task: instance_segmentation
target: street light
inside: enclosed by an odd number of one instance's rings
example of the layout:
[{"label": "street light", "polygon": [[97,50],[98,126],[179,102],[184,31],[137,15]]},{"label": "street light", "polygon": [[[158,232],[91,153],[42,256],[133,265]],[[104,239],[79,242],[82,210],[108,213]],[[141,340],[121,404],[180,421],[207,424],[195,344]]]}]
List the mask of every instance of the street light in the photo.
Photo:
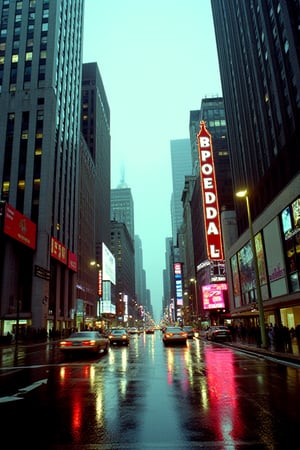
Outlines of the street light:
[{"label": "street light", "polygon": [[197,283],[197,279],[193,278],[191,278],[190,281],[191,282],[194,284],[195,297],[196,307],[196,317],[198,321],[198,300]]},{"label": "street light", "polygon": [[240,198],[245,198],[247,210],[249,229],[253,257],[256,285],[257,297],[257,301],[259,313],[260,326],[261,340],[261,344],[262,348],[267,348],[267,339],[265,323],[264,314],[264,310],[261,289],[259,273],[258,266],[258,261],[253,230],[253,226],[251,216],[249,201],[247,190],[236,192],[236,196]]}]

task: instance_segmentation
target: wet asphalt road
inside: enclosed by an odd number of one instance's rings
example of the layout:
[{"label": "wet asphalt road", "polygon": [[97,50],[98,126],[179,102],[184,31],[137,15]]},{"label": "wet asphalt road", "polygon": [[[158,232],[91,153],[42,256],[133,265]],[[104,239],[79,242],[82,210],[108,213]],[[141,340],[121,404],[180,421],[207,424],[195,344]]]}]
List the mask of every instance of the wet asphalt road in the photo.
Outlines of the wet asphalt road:
[{"label": "wet asphalt road", "polygon": [[79,357],[65,360],[54,345],[36,347],[18,350],[18,354],[1,352],[0,393],[0,421],[3,441],[4,437],[8,439],[8,449],[19,449],[26,446],[32,450],[62,450],[183,449],[281,449],[297,448],[294,443],[298,441],[300,428],[300,368],[276,363],[242,353],[230,348],[196,339],[189,340],[186,347],[164,347],[161,340],[161,334],[158,330],[154,335],[131,336],[130,347],[112,347],[108,354],[95,358],[85,358]]}]

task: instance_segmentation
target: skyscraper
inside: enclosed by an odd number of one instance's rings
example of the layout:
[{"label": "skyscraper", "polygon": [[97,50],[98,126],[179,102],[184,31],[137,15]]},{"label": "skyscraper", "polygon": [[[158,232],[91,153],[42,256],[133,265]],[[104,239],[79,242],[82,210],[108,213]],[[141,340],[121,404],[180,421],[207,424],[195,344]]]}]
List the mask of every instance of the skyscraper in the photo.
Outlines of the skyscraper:
[{"label": "skyscraper", "polygon": [[185,175],[191,175],[192,171],[191,151],[190,140],[188,139],[178,139],[176,140],[171,140],[170,144],[171,158],[172,180],[173,191],[171,201],[171,210],[172,232],[174,245],[176,245],[177,237],[177,232],[179,231],[183,218],[183,209],[181,199],[185,181]]},{"label": "skyscraper", "polygon": [[[246,188],[250,207],[241,199],[235,201],[239,238],[233,242],[227,251],[226,260],[231,302],[231,311],[237,319],[250,326],[257,324],[257,292],[260,287],[266,323],[283,324],[290,328],[300,323],[300,254],[299,250],[300,234],[300,142],[299,137],[300,115],[300,72],[299,27],[300,7],[299,2],[284,0],[250,0],[211,0],[212,6],[226,116],[234,193]],[[258,263],[259,287],[255,277],[255,255],[252,251],[249,229],[252,222]]]},{"label": "skyscraper", "polygon": [[97,257],[100,258],[100,253],[101,243],[104,242],[106,246],[109,246],[110,238],[110,203],[111,183],[110,172],[111,174],[110,127],[110,110],[101,76],[96,62],[83,64],[82,81],[82,133],[87,143],[93,160],[95,165],[96,185],[96,194],[97,200],[95,204],[95,234],[98,252]]},{"label": "skyscraper", "polygon": [[111,189],[111,209],[110,211],[111,219],[121,223],[124,223],[126,226],[133,243],[134,243],[134,205],[131,190],[126,184],[123,179],[116,189]]},{"label": "skyscraper", "polygon": [[[24,327],[41,328],[64,327],[71,323],[74,308],[77,234],[77,203],[80,120],[83,0],[66,1],[62,0],[25,1],[0,1],[0,110],[0,194],[5,207],[4,218],[4,232],[1,236],[0,269],[0,292],[1,318],[4,330],[18,320]],[[33,230],[34,239],[29,242],[26,232],[26,227]],[[23,227],[21,243],[20,234],[16,230],[19,225]],[[9,223],[13,228],[7,229]]]}]

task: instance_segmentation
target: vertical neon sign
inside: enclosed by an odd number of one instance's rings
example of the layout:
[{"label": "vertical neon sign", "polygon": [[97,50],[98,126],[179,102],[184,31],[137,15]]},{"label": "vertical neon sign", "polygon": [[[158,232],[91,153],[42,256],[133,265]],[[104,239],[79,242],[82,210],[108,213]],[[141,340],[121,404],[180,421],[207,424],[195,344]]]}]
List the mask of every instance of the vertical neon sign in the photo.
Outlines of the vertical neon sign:
[{"label": "vertical neon sign", "polygon": [[220,219],[215,172],[211,135],[207,130],[204,121],[200,121],[200,131],[197,136],[198,146],[198,152],[200,168],[200,181],[202,193],[204,212],[207,250],[208,260],[223,260],[223,251]]}]

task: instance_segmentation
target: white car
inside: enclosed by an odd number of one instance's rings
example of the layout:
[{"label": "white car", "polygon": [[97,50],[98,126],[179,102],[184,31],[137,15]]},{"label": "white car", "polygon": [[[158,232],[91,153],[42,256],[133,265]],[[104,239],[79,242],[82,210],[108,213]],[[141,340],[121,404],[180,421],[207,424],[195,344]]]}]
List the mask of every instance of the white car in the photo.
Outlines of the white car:
[{"label": "white car", "polygon": [[168,326],[163,332],[163,341],[164,345],[173,344],[181,344],[186,345],[187,343],[188,334],[180,327],[174,326]]},{"label": "white car", "polygon": [[59,341],[58,346],[61,351],[65,353],[83,352],[92,353],[101,353],[99,352],[107,353],[109,348],[110,343],[108,338],[97,331],[80,331],[72,333],[68,338]]}]

